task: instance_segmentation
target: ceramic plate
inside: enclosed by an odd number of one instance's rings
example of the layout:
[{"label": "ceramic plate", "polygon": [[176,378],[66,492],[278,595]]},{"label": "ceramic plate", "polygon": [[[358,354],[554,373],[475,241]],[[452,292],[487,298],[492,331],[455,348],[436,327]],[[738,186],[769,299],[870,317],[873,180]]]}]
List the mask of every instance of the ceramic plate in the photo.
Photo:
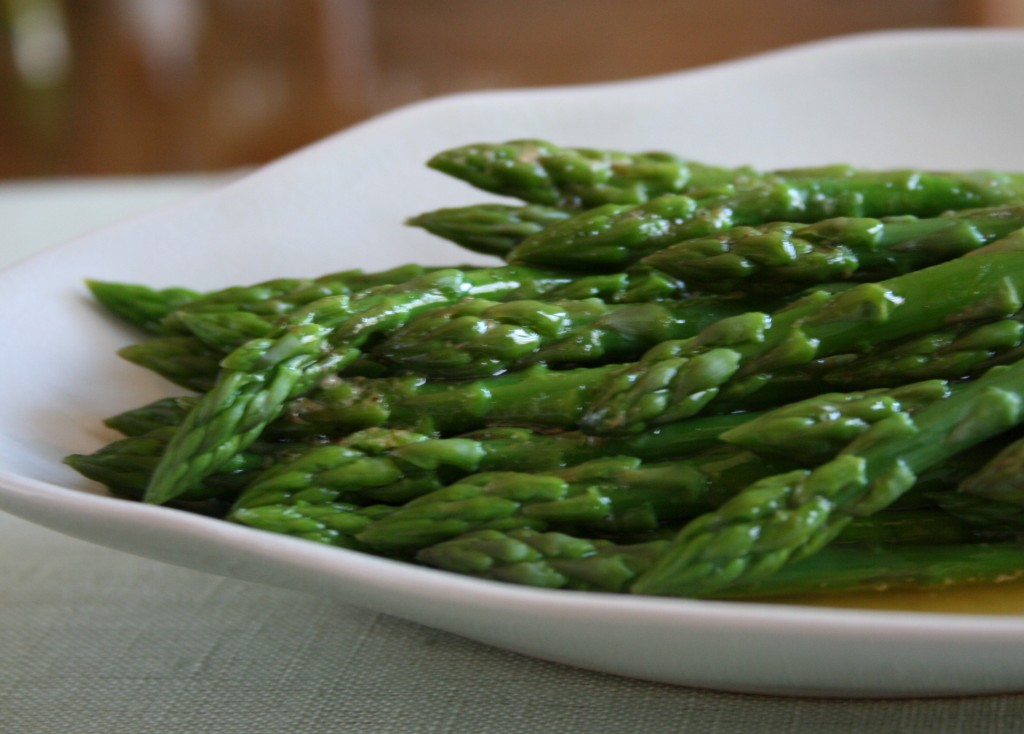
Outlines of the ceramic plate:
[{"label": "ceramic plate", "polygon": [[210,288],[286,275],[315,275],[347,267],[381,268],[412,260],[435,264],[468,262],[464,252],[401,224],[406,216],[432,208],[472,203],[488,197],[422,166],[431,153],[470,142],[540,136],[562,144],[629,149],[668,149],[706,162],[781,167],[845,161],[867,167],[1024,168],[1024,81],[1024,32],[950,31],[869,35],[834,40],[684,73],[604,85],[463,95],[423,103],[370,121],[294,154],[216,192],[57,247],[0,275],[0,343],[4,348],[0,401],[0,508],[67,534],[155,559],[213,573],[323,594],[533,656],[639,678],[723,689],[807,695],[925,695],[1024,690],[1024,617],[885,612],[644,598],[537,590],[468,579],[262,532],[174,510],[113,499],[63,466],[61,456],[94,450],[115,437],[100,426],[100,419],[176,390],[118,359],[115,350],[135,338],[91,304],[82,283],[85,277]]}]

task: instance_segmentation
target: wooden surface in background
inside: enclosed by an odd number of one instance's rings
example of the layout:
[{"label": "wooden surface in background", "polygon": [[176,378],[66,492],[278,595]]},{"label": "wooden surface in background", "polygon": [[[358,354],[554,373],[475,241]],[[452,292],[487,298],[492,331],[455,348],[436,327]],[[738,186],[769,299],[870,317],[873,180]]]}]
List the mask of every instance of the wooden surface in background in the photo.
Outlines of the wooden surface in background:
[{"label": "wooden surface in background", "polygon": [[[935,27],[989,22],[978,3],[948,0],[532,0],[177,0],[172,4],[189,12],[167,17],[166,0],[45,0],[61,9],[69,52],[66,73],[59,83],[36,89],[19,78],[10,33],[0,39],[0,177],[210,170],[262,163],[371,115],[418,99],[462,90],[578,83],[629,78],[689,68],[823,37],[882,29]],[[0,0],[8,9],[43,0]]]}]

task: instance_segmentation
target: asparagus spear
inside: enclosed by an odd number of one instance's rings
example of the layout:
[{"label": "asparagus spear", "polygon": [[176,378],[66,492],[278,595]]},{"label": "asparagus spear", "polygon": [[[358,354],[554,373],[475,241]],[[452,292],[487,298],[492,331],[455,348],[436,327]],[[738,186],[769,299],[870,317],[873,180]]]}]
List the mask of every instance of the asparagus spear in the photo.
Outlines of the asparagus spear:
[{"label": "asparagus spear", "polygon": [[681,191],[690,180],[690,171],[686,162],[671,154],[655,152],[638,154],[582,148],[563,148],[541,140],[516,140],[501,144],[474,144],[443,151],[430,159],[427,166],[463,180],[482,190],[518,198],[531,203],[569,208],[585,208],[607,203],[638,203],[663,193]]},{"label": "asparagus spear", "polygon": [[926,406],[949,397],[953,391],[944,380],[931,380],[892,389],[883,388],[849,393],[826,393],[772,410],[723,432],[719,437],[726,442],[768,456],[791,457],[798,454],[805,464],[814,464],[829,458],[874,423],[902,412],[912,414]]},{"label": "asparagus spear", "polygon": [[506,531],[492,529],[473,531],[422,549],[416,554],[416,560],[423,564],[459,573],[535,587],[621,592],[666,549],[669,541],[659,540],[633,544],[617,544],[611,541],[583,539],[557,532],[544,532],[526,528]]},{"label": "asparagus spear", "polygon": [[482,204],[472,206],[441,209],[420,214],[407,220],[406,224],[416,226],[474,252],[504,257],[510,250],[528,236],[571,216],[569,212],[562,209],[536,204],[521,206],[513,206],[498,204]]},{"label": "asparagus spear", "polygon": [[104,420],[104,425],[118,431],[126,436],[138,436],[158,428],[179,426],[198,398],[192,396],[177,396],[168,398],[162,398],[142,406],[125,411]]},{"label": "asparagus spear", "polygon": [[405,265],[377,273],[365,273],[358,269],[329,274],[316,279],[281,278],[245,286],[236,286],[205,293],[177,287],[158,290],[141,284],[101,281],[92,279],[85,281],[97,301],[116,315],[152,334],[163,336],[188,333],[188,329],[181,324],[179,314],[220,310],[249,311],[267,316],[279,315],[328,295],[350,294],[373,287],[403,282],[436,269],[415,265]]},{"label": "asparagus spear", "polygon": [[1024,420],[1024,361],[993,370],[945,400],[928,406],[912,417],[903,413],[882,420],[852,442],[833,460],[814,469],[785,473],[758,481],[716,509],[686,524],[673,540],[670,548],[631,588],[635,593],[682,596],[709,596],[765,578],[787,564],[813,555],[835,538],[852,517],[870,515],[880,511],[913,486],[918,474],[946,458],[1014,427]]},{"label": "asparagus spear", "polygon": [[1004,206],[930,218],[899,216],[880,219],[840,217],[809,224],[777,222],[755,227],[737,227],[716,236],[686,240],[643,258],[643,263],[676,276],[699,288],[724,292],[748,289],[759,291],[801,287],[809,284],[852,278],[863,281],[880,280],[962,255],[1024,227],[1024,206]]},{"label": "asparagus spear", "polygon": [[747,394],[741,389],[733,390],[728,387],[706,407],[706,412],[719,413],[735,410],[758,410],[833,390],[855,390],[898,386],[916,380],[961,380],[981,374],[993,366],[1010,363],[1020,358],[1024,349],[1024,327],[1020,320],[1022,315],[1019,311],[1012,318],[978,324],[973,322],[958,324],[917,337],[885,344],[864,354],[846,353],[813,360],[809,363],[773,371],[770,376],[770,389]]},{"label": "asparagus spear", "polygon": [[723,194],[695,198],[680,194],[667,194],[638,205],[610,204],[590,209],[526,238],[507,255],[508,262],[571,268],[617,270],[684,240],[716,235],[735,227],[780,222],[808,223],[833,217],[937,216],[949,210],[1001,205],[1024,195],[1024,176],[989,172],[945,174],[916,171],[891,172],[859,172],[840,178],[782,180]]},{"label": "asparagus spear", "polygon": [[971,322],[956,325],[886,347],[861,356],[845,355],[834,361],[826,359],[812,368],[824,383],[840,387],[851,385],[869,386],[891,385],[908,379],[957,378],[978,374],[995,365],[1008,363],[1020,358],[1024,342],[1024,325],[1020,322],[1024,314],[1017,312],[1013,317],[980,324]]},{"label": "asparagus spear", "polygon": [[209,390],[215,383],[219,368],[220,359],[224,356],[223,350],[212,348],[194,336],[165,336],[150,339],[123,347],[117,353],[128,361],[155,372],[176,385],[198,392]]},{"label": "asparagus spear", "polygon": [[118,317],[141,328],[148,333],[161,334],[170,333],[163,325],[163,319],[169,314],[188,303],[201,297],[196,291],[183,288],[156,289],[143,285],[102,281],[90,279],[85,282],[98,302]]},{"label": "asparagus spear", "polygon": [[630,431],[695,415],[720,394],[733,399],[751,394],[770,383],[772,373],[837,354],[861,353],[886,342],[924,334],[960,322],[1003,319],[1021,309],[1019,292],[1024,284],[1024,261],[1015,252],[995,252],[957,259],[877,283],[863,284],[837,295],[815,292],[771,314],[751,313],[719,321],[689,340],[666,341],[650,350],[642,359],[612,375],[580,422],[583,429],[596,434]]},{"label": "asparagus spear", "polygon": [[418,375],[373,379],[354,378],[330,381],[314,393],[288,404],[277,429],[284,434],[307,435],[314,433],[336,436],[375,426],[402,428],[440,436],[449,436],[493,425],[513,425],[565,430],[574,429],[594,390],[618,365],[554,371],[537,365],[520,371],[469,382],[431,382]]},{"label": "asparagus spear", "polygon": [[[111,443],[91,454],[75,454],[65,457],[64,462],[84,476],[108,487],[113,494],[132,499],[141,499],[154,469],[175,429],[171,426],[162,426],[141,435],[127,437]],[[193,501],[222,497],[238,490],[268,466],[270,461],[266,453],[244,452],[236,455],[222,465],[218,473],[209,477],[201,484],[195,485],[178,497],[183,500]]]},{"label": "asparagus spear", "polygon": [[[163,319],[161,329],[173,339],[185,335],[197,336],[208,347],[220,350],[226,354],[249,340],[268,336],[282,317],[316,299],[330,295],[343,295],[344,288],[337,286],[338,294],[332,294],[330,280],[327,285],[302,287],[282,298],[258,299],[261,289],[240,289],[244,294],[230,300],[228,291],[223,292],[224,300],[200,301],[189,307],[178,308]],[[524,280],[520,287],[504,291],[495,288],[488,296],[510,301],[539,298],[550,299],[555,301],[597,299],[614,303],[639,303],[676,298],[685,292],[685,285],[671,276],[644,268],[635,268],[631,272],[585,276],[558,273],[538,272],[535,281]],[[134,346],[123,356],[145,367],[175,374],[174,365],[162,366],[161,361],[167,351],[175,352],[173,340],[165,344],[157,339]],[[364,301],[375,295],[385,296],[394,289],[377,287],[360,292]],[[508,271],[514,275],[524,273],[523,269],[513,267]],[[501,268],[489,272],[501,274]],[[417,287],[414,280],[407,287]],[[251,297],[258,300],[243,300]]]},{"label": "asparagus spear", "polygon": [[217,312],[245,312],[272,320],[324,297],[340,295],[352,296],[367,291],[405,283],[413,279],[438,271],[442,268],[408,264],[382,271],[366,273],[360,268],[331,273],[312,279],[288,278],[276,279],[250,285],[234,286],[207,293],[173,310],[163,319],[162,328],[176,333],[192,333],[188,323],[183,322],[189,314]]},{"label": "asparagus spear", "polygon": [[[245,312],[192,314],[187,319],[211,342],[220,338],[224,343],[214,346],[194,337],[186,336],[157,337],[122,348],[118,354],[133,363],[153,371],[174,383],[193,391],[202,392],[213,388],[219,373],[221,360],[234,349],[241,347],[245,342],[240,334],[233,330],[234,317]],[[360,355],[340,369],[339,376],[383,377],[392,373],[389,367],[364,355]],[[264,332],[269,335],[274,325],[263,322]]]},{"label": "asparagus spear", "polygon": [[688,337],[714,322],[749,310],[749,302],[737,299],[695,297],[676,302],[608,304],[596,298],[571,301],[513,301],[501,303],[480,299],[465,299],[453,305],[421,313],[373,348],[373,354],[397,366],[429,376],[460,378],[485,377],[532,364],[565,365],[596,364],[634,360],[660,341]]},{"label": "asparagus spear", "polygon": [[233,521],[278,533],[315,541],[340,547],[361,550],[369,550],[355,538],[358,532],[372,523],[374,519],[384,513],[390,512],[391,508],[383,505],[365,507],[339,502],[328,502],[312,505],[273,505],[234,509],[228,519]]},{"label": "asparagus spear", "polygon": [[749,166],[721,167],[684,159],[667,152],[635,153],[587,148],[560,147],[544,140],[528,139],[495,144],[478,143],[439,152],[427,163],[430,167],[465,181],[483,190],[538,204],[577,208],[589,208],[608,203],[641,203],[664,193],[702,193],[746,188],[782,179],[805,180],[825,177],[842,178],[858,174],[857,169],[845,164],[761,172]]},{"label": "asparagus spear", "polygon": [[[849,525],[839,539],[845,542],[786,568],[758,583],[728,591],[728,596],[736,598],[936,586],[1001,580],[1024,573],[1019,546],[1007,543],[999,545],[972,544],[971,531],[945,513],[895,512]],[[669,541],[657,539],[635,544],[581,538],[557,532],[524,528],[505,531],[492,529],[473,531],[419,550],[415,558],[419,563],[454,572],[528,586],[614,592],[623,592],[667,551]]]}]

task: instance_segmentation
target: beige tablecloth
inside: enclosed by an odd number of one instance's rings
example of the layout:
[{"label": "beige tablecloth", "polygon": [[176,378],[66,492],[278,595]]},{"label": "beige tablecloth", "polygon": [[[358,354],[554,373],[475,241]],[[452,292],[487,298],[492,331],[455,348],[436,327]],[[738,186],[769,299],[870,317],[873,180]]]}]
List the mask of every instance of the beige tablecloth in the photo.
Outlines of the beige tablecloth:
[{"label": "beige tablecloth", "polygon": [[[4,734],[173,734],[179,732],[270,734],[276,732],[432,733],[642,732],[646,733],[845,732],[1024,732],[1024,695],[903,701],[783,699],[686,689],[603,675],[526,658],[351,606],[172,567],[87,544],[0,513],[0,731]],[[164,203],[223,180],[216,177],[172,180],[43,183],[0,186],[0,217],[12,245],[0,253],[2,266],[83,230]]]}]

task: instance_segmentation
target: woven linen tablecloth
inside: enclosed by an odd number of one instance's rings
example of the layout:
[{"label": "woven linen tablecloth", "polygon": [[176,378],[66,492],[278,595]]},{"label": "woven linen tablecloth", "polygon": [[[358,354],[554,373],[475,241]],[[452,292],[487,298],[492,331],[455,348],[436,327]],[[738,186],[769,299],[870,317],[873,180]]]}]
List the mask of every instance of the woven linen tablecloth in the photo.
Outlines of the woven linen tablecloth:
[{"label": "woven linen tablecloth", "polygon": [[[681,688],[593,673],[527,658],[352,606],[174,567],[88,544],[0,513],[0,734],[174,734],[178,732],[269,734],[276,732],[432,733],[645,732],[699,732],[703,733],[846,732],[1024,732],[1024,694],[921,700],[833,700],[763,697]],[[0,185],[0,219],[7,229],[0,265],[7,265],[77,233],[216,185],[222,176],[131,181],[83,181]]]}]

